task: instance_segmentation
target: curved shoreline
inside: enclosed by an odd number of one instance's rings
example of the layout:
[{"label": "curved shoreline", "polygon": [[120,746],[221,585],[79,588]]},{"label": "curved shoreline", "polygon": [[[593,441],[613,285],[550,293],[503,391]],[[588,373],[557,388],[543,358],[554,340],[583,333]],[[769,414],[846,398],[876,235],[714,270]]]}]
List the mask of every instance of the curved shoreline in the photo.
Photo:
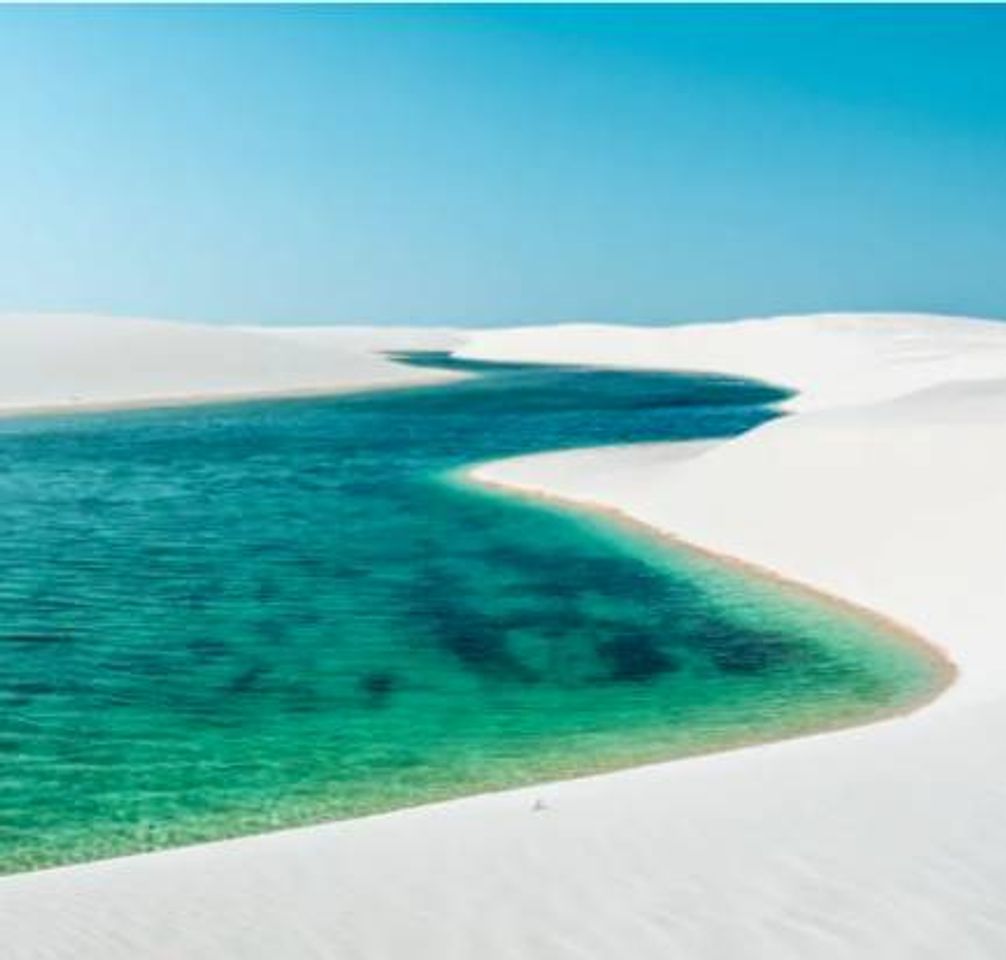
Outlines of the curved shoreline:
[{"label": "curved shoreline", "polygon": [[862,718],[848,722],[827,723],[789,736],[745,739],[733,747],[721,747],[673,756],[662,762],[671,763],[684,758],[856,728],[911,715],[936,701],[956,683],[961,671],[946,651],[911,628],[882,613],[788,577],[757,563],[707,548],[632,516],[625,510],[594,500],[583,500],[477,476],[476,470],[504,461],[494,461],[459,470],[455,475],[472,487],[495,491],[508,497],[548,504],[569,512],[600,517],[685,553],[690,553],[747,576],[775,586],[781,591],[809,598],[815,603],[874,626],[884,635],[907,646],[933,669],[938,682],[924,694],[905,703],[866,713]]},{"label": "curved shoreline", "polygon": [[[492,797],[503,797],[637,771],[662,768],[686,761],[730,754],[864,728],[913,715],[940,698],[956,681],[960,669],[945,652],[916,631],[879,612],[785,576],[756,563],[706,548],[598,501],[586,501],[476,476],[477,469],[526,458],[520,456],[476,464],[450,472],[450,478],[466,487],[488,491],[512,501],[516,499],[555,507],[563,512],[601,518],[672,549],[695,556],[800,597],[871,625],[888,640],[904,644],[931,667],[938,681],[919,696],[887,707],[855,711],[854,716],[828,719],[791,732],[765,736],[757,730],[713,744],[702,744],[663,756],[641,755],[633,759],[630,750],[622,756],[605,758],[594,765],[565,772],[549,773],[515,782],[452,793],[367,812],[287,824],[271,829],[198,840],[133,852],[31,868],[0,876],[0,881],[15,882],[22,878],[61,874],[176,853],[229,847],[258,839],[276,838],[334,827],[386,820],[391,817]],[[546,451],[526,456],[554,456],[597,448],[576,448],[568,451]],[[674,441],[631,445],[627,447],[674,445]]]}]

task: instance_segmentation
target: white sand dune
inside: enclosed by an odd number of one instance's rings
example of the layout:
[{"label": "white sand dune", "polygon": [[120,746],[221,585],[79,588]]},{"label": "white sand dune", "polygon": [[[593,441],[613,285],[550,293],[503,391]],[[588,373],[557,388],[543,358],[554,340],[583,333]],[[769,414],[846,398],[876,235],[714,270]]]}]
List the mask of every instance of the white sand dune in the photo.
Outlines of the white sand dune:
[{"label": "white sand dune", "polygon": [[[537,788],[468,799],[372,818],[0,880],[0,917],[5,957],[21,958],[270,958],[417,958],[775,960],[905,960],[1006,957],[1006,767],[999,738],[1006,729],[1006,461],[1006,326],[941,318],[827,318],[754,322],[736,327],[747,346],[739,357],[725,327],[691,328],[685,340],[657,330],[641,365],[753,374],[806,389],[808,412],[777,421],[733,441],[705,447],[650,445],[545,455],[481,466],[481,479],[613,508],[709,548],[739,557],[890,616],[941,647],[960,667],[959,681],[937,701],[912,715],[875,725]],[[467,352],[496,359],[634,362],[618,345],[623,333],[564,328],[546,358],[547,338],[536,330],[478,334]]]},{"label": "white sand dune", "polygon": [[258,334],[266,334],[312,346],[337,346],[366,353],[412,351],[450,351],[458,348],[475,332],[449,327],[413,327],[391,326],[379,327],[355,325],[323,326],[264,326],[235,328]]},{"label": "white sand dune", "polygon": [[[308,336],[302,328],[234,328],[153,320],[75,315],[0,315],[0,412],[171,403],[260,396],[323,393],[434,382],[457,376],[446,372],[405,366],[374,354],[395,342],[394,331],[366,328],[323,328],[329,332]],[[416,333],[397,342],[400,349],[423,344]],[[436,333],[427,339],[432,348],[444,344],[444,337]]]},{"label": "white sand dune", "polygon": [[583,324],[478,331],[458,351],[458,355],[473,359],[593,365],[646,369],[671,369],[733,374],[778,383],[800,392],[787,406],[797,411],[879,401],[939,382],[994,377],[1006,368],[1006,339],[1001,322],[912,314],[820,314],[813,317],[789,316],[716,324],[697,324],[668,327],[636,327]]}]

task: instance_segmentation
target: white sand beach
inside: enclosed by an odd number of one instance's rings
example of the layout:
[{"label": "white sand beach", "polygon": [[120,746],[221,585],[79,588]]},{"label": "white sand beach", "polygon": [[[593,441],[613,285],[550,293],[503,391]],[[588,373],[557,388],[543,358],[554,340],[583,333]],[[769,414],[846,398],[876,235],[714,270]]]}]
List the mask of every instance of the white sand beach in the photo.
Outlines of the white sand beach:
[{"label": "white sand beach", "polygon": [[[474,478],[619,511],[653,527],[875,611],[924,637],[959,667],[957,682],[937,700],[910,715],[867,726],[528,789],[470,798],[376,817],[0,879],[0,925],[5,959],[28,960],[387,958],[593,960],[715,960],[998,958],[1006,956],[1006,770],[999,738],[1006,725],[1006,323],[907,315],[832,315],[665,329],[583,326],[478,332],[459,349],[467,357],[712,371],[758,377],[801,391],[787,406],[797,412],[728,442],[684,448],[657,444],[541,455],[476,467]],[[26,387],[3,395],[31,400]]]},{"label": "white sand beach", "polygon": [[[0,314],[0,413],[158,405],[215,400],[328,393],[439,382],[459,376],[450,372],[405,366],[376,355],[395,332],[371,328],[226,327],[155,320],[69,314]],[[453,342],[438,331],[415,331],[395,339],[396,349],[435,349]]]}]

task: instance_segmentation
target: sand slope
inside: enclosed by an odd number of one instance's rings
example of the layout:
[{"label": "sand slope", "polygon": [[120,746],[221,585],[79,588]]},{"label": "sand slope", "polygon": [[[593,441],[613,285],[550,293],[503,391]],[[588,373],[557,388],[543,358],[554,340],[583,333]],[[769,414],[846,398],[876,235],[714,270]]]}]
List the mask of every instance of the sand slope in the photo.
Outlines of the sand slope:
[{"label": "sand slope", "polygon": [[458,351],[458,355],[473,359],[582,364],[729,373],[773,382],[801,391],[789,408],[807,410],[878,401],[938,382],[992,377],[1006,368],[1006,326],[999,322],[913,314],[822,314],[811,317],[791,316],[716,324],[698,324],[673,327],[630,327],[587,324],[477,331]]},{"label": "sand slope", "polygon": [[[949,320],[875,321],[921,343],[938,334],[944,353],[927,384],[902,369],[916,363],[898,349],[884,361],[903,395],[874,405],[880,375],[864,378],[860,397],[841,387],[844,358],[881,349],[871,320],[843,323],[848,351],[834,349],[833,319],[808,319],[804,354],[788,352],[759,375],[800,384],[800,362],[833,385],[835,409],[803,414],[766,425],[735,441],[684,451],[661,444],[547,455],[482,466],[477,473],[486,479],[602,504],[874,608],[910,625],[944,648],[960,666],[960,682],[936,702],[911,716],[867,727],[539,788],[459,801],[382,817],[0,880],[0,924],[10,958],[270,958],[427,958],[771,960],[905,960],[1006,957],[1006,772],[1000,740],[1006,725],[1006,499],[1000,479],[1006,467],[1006,363],[995,369],[1006,328],[961,323],[959,346]],[[519,335],[513,335],[514,357],[525,358]],[[777,336],[771,322],[759,327],[771,340]],[[678,355],[650,358],[673,367]],[[531,812],[539,795],[548,809]]]},{"label": "sand slope", "polygon": [[355,330],[308,337],[301,328],[233,328],[153,320],[75,315],[0,315],[0,411],[151,404],[248,396],[330,392],[447,380],[452,374],[402,366],[374,354],[394,339],[383,331]]},{"label": "sand slope", "polygon": [[439,351],[448,352],[461,347],[474,332],[457,328],[441,327],[361,326],[357,325],[331,326],[266,326],[234,328],[257,334],[263,334],[311,346],[330,347],[334,346],[369,354],[377,352],[424,351]]}]

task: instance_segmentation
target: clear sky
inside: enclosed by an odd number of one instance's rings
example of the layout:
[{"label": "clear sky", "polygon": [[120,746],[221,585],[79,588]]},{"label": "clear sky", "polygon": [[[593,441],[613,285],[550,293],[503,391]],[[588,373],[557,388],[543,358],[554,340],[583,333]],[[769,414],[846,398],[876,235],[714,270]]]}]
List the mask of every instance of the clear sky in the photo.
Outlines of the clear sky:
[{"label": "clear sky", "polygon": [[562,7],[0,8],[0,309],[72,309],[224,321],[501,323],[576,320],[664,322],[827,309],[903,309],[1006,316],[1006,7]]}]

